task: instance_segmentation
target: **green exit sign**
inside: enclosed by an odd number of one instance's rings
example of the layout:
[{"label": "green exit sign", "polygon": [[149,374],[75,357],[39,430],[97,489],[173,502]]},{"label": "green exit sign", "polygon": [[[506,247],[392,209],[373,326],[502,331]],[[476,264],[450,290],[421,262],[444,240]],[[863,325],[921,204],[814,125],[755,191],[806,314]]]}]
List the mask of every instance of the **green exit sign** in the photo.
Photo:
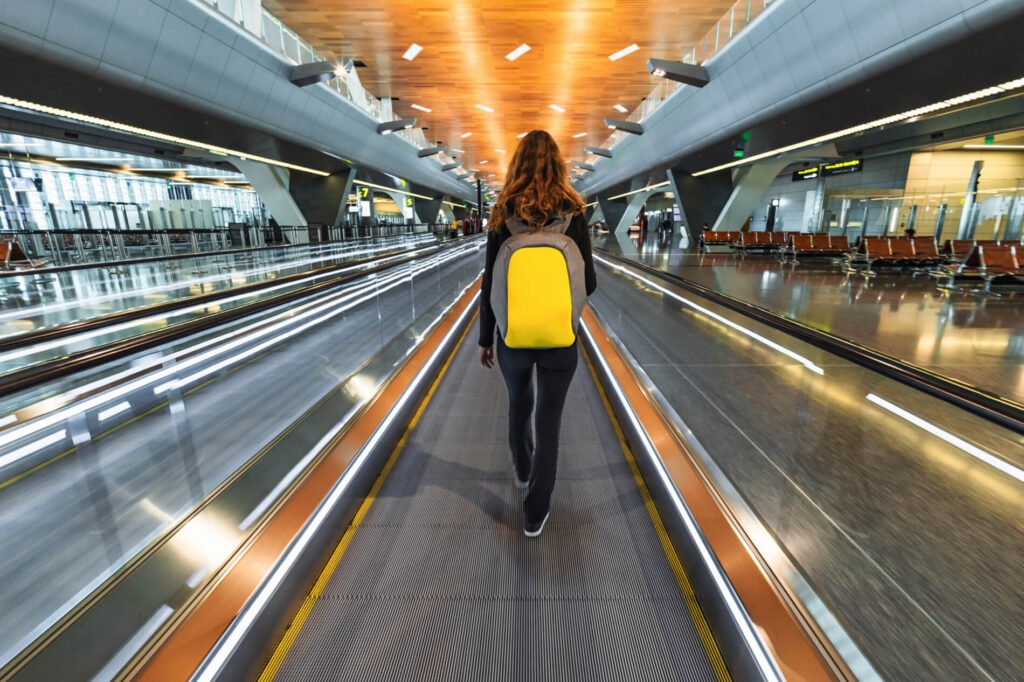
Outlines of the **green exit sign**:
[{"label": "green exit sign", "polygon": [[741,158],[745,156],[745,152],[742,148],[738,148],[734,150],[734,157],[737,158]]},{"label": "green exit sign", "polygon": [[990,145],[994,144],[994,135],[989,135],[985,137],[985,143],[986,145]]}]

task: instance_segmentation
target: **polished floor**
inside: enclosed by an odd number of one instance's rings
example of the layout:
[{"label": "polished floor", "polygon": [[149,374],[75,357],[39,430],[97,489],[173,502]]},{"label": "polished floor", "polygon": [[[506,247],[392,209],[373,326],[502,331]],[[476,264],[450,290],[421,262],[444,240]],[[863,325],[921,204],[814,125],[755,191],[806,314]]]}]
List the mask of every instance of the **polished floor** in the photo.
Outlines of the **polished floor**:
[{"label": "polished floor", "polygon": [[981,296],[968,291],[942,292],[927,275],[881,271],[875,278],[844,274],[828,260],[808,261],[795,265],[783,264],[775,256],[740,256],[720,250],[713,254],[680,249],[678,232],[669,239],[660,240],[651,232],[643,242],[627,234],[598,234],[593,237],[594,245],[661,269],[773,311],[1015,401],[1024,404],[1024,288],[1003,289],[1001,297]]},{"label": "polished floor", "polygon": [[723,490],[733,488],[739,504],[748,506],[755,525],[746,528],[767,560],[783,556],[792,561],[842,629],[884,679],[1015,680],[1024,666],[1020,605],[1024,603],[1024,512],[1020,492],[1024,479],[1024,444],[1020,437],[945,403],[698,297],[680,292],[666,294],[635,270],[613,268],[598,260],[598,287],[590,306],[623,343],[674,411],[693,451],[702,454]]}]

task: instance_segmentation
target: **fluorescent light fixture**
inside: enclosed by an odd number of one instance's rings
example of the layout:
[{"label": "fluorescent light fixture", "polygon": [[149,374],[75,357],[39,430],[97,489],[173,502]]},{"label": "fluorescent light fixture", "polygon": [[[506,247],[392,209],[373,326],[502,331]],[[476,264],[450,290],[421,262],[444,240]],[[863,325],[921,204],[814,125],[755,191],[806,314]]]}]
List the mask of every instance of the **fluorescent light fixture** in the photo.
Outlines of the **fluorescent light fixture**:
[{"label": "fluorescent light fixture", "polygon": [[100,127],[171,143],[202,149],[215,154],[226,156],[230,155],[241,158],[327,177],[330,173],[273,159],[189,139],[158,132],[105,119],[15,98],[0,94],[0,104],[54,116],[62,117]]},{"label": "fluorescent light fixture", "polygon": [[467,132],[460,135],[460,138],[467,138],[472,135],[472,132]]},{"label": "fluorescent light fixture", "polygon": [[489,113],[494,113],[495,110],[493,108],[480,104],[476,104],[475,107],[481,110],[485,111]]},{"label": "fluorescent light fixture", "polygon": [[488,160],[482,160],[477,163],[480,164],[480,165],[488,163]]},{"label": "fluorescent light fixture", "polygon": [[608,200],[611,200],[654,189],[670,185],[670,181],[665,181],[663,182],[654,184],[635,190],[618,195],[613,196],[608,198]]},{"label": "fluorescent light fixture", "polygon": [[452,150],[450,151],[457,153],[464,153],[464,150],[452,148]]},{"label": "fluorescent light fixture", "polygon": [[746,164],[792,151],[814,146],[883,126],[893,124],[923,115],[950,108],[988,97],[1024,88],[1024,77],[1000,84],[903,112],[793,144],[693,173],[695,177]]},{"label": "fluorescent light fixture", "polygon": [[609,128],[637,135],[642,135],[644,131],[642,124],[627,121],[607,118],[603,120]]},{"label": "fluorescent light fixture", "polygon": [[406,51],[403,55],[403,59],[410,61],[414,60],[420,53],[423,49],[420,45],[413,43]]},{"label": "fluorescent light fixture", "polygon": [[111,407],[100,411],[98,414],[98,421],[102,422],[112,417],[122,413],[130,409],[130,403],[127,401],[122,401]]},{"label": "fluorescent light fixture", "polygon": [[633,44],[613,54],[608,57],[611,61],[616,61],[640,49],[637,44]]},{"label": "fluorescent light fixture", "polygon": [[432,113],[432,109],[418,105],[419,104],[410,104],[411,108],[428,113]]},{"label": "fluorescent light fixture", "polygon": [[418,151],[417,156],[420,158],[422,158],[438,154],[446,150],[448,145],[438,145],[438,146],[422,149]]},{"label": "fluorescent light fixture", "polygon": [[622,113],[628,113],[628,109],[619,104],[614,104],[613,108]]},{"label": "fluorescent light fixture", "polygon": [[696,87],[704,87],[709,81],[709,75],[703,67],[683,62],[652,58],[648,60],[647,65],[649,72],[656,76],[665,78]]},{"label": "fluorescent light fixture", "polygon": [[45,144],[41,142],[0,142],[0,147],[35,147],[42,146]]},{"label": "fluorescent light fixture", "polygon": [[612,158],[613,154],[612,150],[605,148],[600,147],[586,146],[584,148],[585,152],[599,156],[607,158]]},{"label": "fluorescent light fixture", "polygon": [[57,157],[55,160],[59,162],[80,162],[103,163],[130,163],[133,159],[129,157]]},{"label": "fluorescent light fixture", "polygon": [[528,134],[528,132],[524,132],[516,136],[518,140],[524,137]]},{"label": "fluorescent light fixture", "polygon": [[6,466],[38,451],[64,440],[67,435],[67,430],[63,429],[46,436],[14,450],[0,457],[0,467]]},{"label": "fluorescent light fixture", "polygon": [[521,56],[531,49],[530,46],[524,43],[511,52],[507,54],[505,58],[510,61],[513,61]]},{"label": "fluorescent light fixture", "polygon": [[289,76],[289,80],[298,87],[304,87],[318,83],[325,82],[338,75],[339,66],[337,63],[324,61],[301,64],[293,68]]},{"label": "fluorescent light fixture", "polygon": [[506,153],[506,150],[499,148],[494,148],[494,151],[500,153]]},{"label": "fluorescent light fixture", "polygon": [[574,139],[582,137],[587,135],[586,131],[582,133],[579,133],[575,135],[572,136]]},{"label": "fluorescent light fixture", "polygon": [[1000,144],[969,144],[962,147],[965,149],[1017,149],[1019,150],[1024,149],[1024,145]]},{"label": "fluorescent light fixture", "polygon": [[560,113],[564,113],[565,109],[560,106],[556,104],[552,104],[548,107],[555,111]]},{"label": "fluorescent light fixture", "polygon": [[15,414],[10,414],[0,418],[0,427],[6,426],[16,422],[17,418]]},{"label": "fluorescent light fixture", "polygon": [[386,135],[398,130],[411,128],[416,124],[417,120],[416,118],[410,118],[406,119],[397,119],[380,123],[377,127],[377,131],[379,134]]},{"label": "fluorescent light fixture", "polygon": [[971,444],[892,403],[874,394],[867,394],[866,399],[924,430],[1019,481],[1024,483],[1024,471],[1004,460]]},{"label": "fluorescent light fixture", "polygon": [[138,171],[161,172],[173,172],[177,173],[179,172],[184,173],[188,170],[184,168],[164,167],[128,167],[123,169],[129,171]]}]

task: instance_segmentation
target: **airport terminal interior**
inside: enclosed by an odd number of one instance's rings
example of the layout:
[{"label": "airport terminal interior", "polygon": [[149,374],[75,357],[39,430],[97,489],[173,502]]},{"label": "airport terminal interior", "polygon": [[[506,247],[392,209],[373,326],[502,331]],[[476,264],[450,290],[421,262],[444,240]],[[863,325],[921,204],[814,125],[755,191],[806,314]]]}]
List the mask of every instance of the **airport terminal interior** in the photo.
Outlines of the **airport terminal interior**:
[{"label": "airport terminal interior", "polygon": [[[1024,678],[1024,4],[1021,0],[490,0],[380,0],[7,0],[0,2],[0,681],[373,680],[1010,681]],[[561,414],[554,495],[539,529],[523,509],[541,487],[538,460],[524,482],[510,450],[512,403],[500,367],[484,367],[479,327],[496,299],[487,258],[508,228],[498,199],[515,195],[512,156],[540,130],[551,133],[579,202],[597,281],[570,339],[578,362]],[[536,413],[551,414],[538,364]]]}]

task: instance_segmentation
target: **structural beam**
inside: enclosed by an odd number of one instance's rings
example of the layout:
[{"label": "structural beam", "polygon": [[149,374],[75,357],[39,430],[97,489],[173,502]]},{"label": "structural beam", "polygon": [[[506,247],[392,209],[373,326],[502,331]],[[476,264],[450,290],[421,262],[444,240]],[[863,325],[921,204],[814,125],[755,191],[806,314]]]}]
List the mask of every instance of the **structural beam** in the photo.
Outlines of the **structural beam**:
[{"label": "structural beam", "polygon": [[703,87],[709,83],[709,76],[706,70],[702,67],[680,61],[675,61],[652,58],[647,61],[647,68],[652,75],[662,77],[696,87]]},{"label": "structural beam", "polygon": [[613,154],[612,150],[608,148],[587,146],[583,149],[587,152],[599,156],[607,158],[613,158]]}]

